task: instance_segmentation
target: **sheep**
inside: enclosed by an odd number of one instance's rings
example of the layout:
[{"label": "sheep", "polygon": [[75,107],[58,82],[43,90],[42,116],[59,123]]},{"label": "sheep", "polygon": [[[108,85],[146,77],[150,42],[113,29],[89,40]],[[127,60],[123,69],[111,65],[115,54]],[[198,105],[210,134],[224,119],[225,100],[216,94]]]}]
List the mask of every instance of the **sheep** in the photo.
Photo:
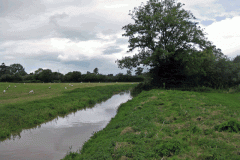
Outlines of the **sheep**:
[{"label": "sheep", "polygon": [[8,90],[8,87],[5,89]]},{"label": "sheep", "polygon": [[34,94],[34,91],[32,89],[29,93],[29,94],[32,93]]},{"label": "sheep", "polygon": [[3,94],[6,93],[6,90],[3,90]]},{"label": "sheep", "polygon": [[15,87],[16,89],[16,86]]},{"label": "sheep", "polygon": [[67,89],[67,87],[64,88]]},{"label": "sheep", "polygon": [[25,83],[24,84],[25,86]]},{"label": "sheep", "polygon": [[73,86],[72,84],[71,86]]},{"label": "sheep", "polygon": [[10,84],[9,87],[10,89]]},{"label": "sheep", "polygon": [[51,89],[51,87],[48,88]]},{"label": "sheep", "polygon": [[81,81],[81,83],[82,83],[82,82]]}]

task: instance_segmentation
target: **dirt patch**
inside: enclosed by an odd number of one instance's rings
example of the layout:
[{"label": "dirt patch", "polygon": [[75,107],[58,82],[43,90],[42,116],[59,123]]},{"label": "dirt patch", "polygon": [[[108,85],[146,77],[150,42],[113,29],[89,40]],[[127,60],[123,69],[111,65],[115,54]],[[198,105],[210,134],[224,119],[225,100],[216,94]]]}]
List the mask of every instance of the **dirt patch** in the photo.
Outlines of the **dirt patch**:
[{"label": "dirt patch", "polygon": [[219,110],[214,110],[216,111],[211,111],[210,115],[211,114],[212,115],[217,115],[221,114],[221,111]]},{"label": "dirt patch", "polygon": [[115,151],[116,151],[121,148],[133,147],[131,146],[133,145],[127,142],[116,142],[116,144],[114,150]]},{"label": "dirt patch", "polygon": [[128,133],[133,133],[135,131],[130,127],[126,127],[126,128],[122,130],[120,135],[122,135]]}]

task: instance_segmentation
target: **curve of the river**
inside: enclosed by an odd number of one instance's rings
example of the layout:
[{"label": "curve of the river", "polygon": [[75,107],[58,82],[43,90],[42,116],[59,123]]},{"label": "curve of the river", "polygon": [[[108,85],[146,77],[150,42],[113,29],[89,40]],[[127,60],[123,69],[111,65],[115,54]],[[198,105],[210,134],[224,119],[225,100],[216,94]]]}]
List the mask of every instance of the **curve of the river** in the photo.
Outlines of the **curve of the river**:
[{"label": "curve of the river", "polygon": [[121,103],[124,103],[131,99],[132,99],[130,92],[124,92],[112,96],[111,98],[104,102],[96,104],[93,108],[89,108],[72,113],[64,117],[59,117],[51,121],[41,125],[37,128],[32,129],[24,130],[20,133],[20,137],[10,139],[0,142],[0,160],[46,160],[58,160],[64,157],[68,151],[75,151],[80,150],[85,141],[87,141],[92,135],[92,133],[103,129],[116,114],[116,112]]}]

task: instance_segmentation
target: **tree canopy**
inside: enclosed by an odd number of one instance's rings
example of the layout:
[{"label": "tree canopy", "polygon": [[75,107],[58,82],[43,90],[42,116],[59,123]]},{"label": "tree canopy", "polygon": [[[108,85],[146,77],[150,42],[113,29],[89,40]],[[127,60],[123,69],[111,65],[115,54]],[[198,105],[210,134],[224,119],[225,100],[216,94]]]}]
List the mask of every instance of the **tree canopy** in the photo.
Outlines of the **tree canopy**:
[{"label": "tree canopy", "polygon": [[134,21],[136,23],[127,25],[121,28],[127,32],[123,36],[129,37],[129,48],[128,52],[132,52],[134,49],[138,48],[139,53],[132,55],[116,61],[120,69],[126,68],[130,69],[135,68],[141,65],[150,67],[150,72],[153,80],[152,83],[156,84],[167,83],[177,85],[190,82],[189,79],[196,84],[200,84],[202,82],[202,78],[207,74],[213,62],[221,59],[225,57],[219,48],[218,50],[205,36],[206,34],[197,24],[196,19],[190,11],[186,11],[182,6],[185,4],[177,3],[173,0],[149,0],[146,5],[143,4],[137,8],[136,6],[133,11],[129,13]]}]

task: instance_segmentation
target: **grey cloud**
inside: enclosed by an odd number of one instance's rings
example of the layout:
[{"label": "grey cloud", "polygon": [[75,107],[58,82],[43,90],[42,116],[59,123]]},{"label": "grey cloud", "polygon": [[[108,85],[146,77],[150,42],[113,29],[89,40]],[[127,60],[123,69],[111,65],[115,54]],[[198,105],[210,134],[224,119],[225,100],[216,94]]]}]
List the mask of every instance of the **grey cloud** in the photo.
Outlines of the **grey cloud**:
[{"label": "grey cloud", "polygon": [[70,16],[65,13],[61,13],[63,14],[56,14],[50,17],[49,19],[49,23],[53,23],[54,25],[58,26],[57,20],[59,19],[63,19],[67,17],[68,17]]},{"label": "grey cloud", "polygon": [[74,41],[82,41],[95,40],[99,39],[96,32],[86,31],[82,31],[77,28],[67,27],[59,27],[56,31],[58,32],[60,37],[68,38]]},{"label": "grey cloud", "polygon": [[21,0],[0,0],[0,17],[8,17],[20,19],[25,19],[32,15],[35,15],[46,10],[46,6],[43,5],[41,0]]},{"label": "grey cloud", "polygon": [[76,67],[77,65],[77,67],[81,67],[88,68],[90,66],[90,62],[86,61],[64,61],[63,63],[66,65],[72,65]]},{"label": "grey cloud", "polygon": [[103,54],[107,55],[110,54],[118,53],[124,50],[122,49],[117,46],[111,46],[107,48],[103,51]]},{"label": "grey cloud", "polygon": [[121,44],[119,45],[124,44],[128,44],[128,38],[119,38],[116,40],[116,44]]}]

